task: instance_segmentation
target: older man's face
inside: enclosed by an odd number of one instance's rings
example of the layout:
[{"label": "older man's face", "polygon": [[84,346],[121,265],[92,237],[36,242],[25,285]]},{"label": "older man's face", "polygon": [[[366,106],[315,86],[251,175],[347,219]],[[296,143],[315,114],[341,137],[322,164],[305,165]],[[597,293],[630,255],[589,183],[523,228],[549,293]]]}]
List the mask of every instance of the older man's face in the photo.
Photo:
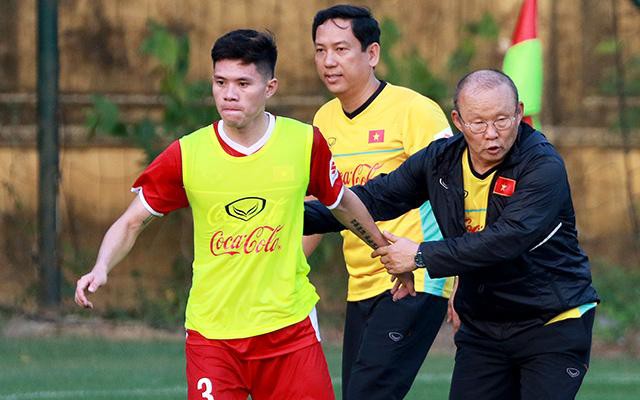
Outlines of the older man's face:
[{"label": "older man's face", "polygon": [[[471,84],[460,93],[458,100],[458,111],[453,111],[452,118],[455,125],[465,136],[474,170],[479,173],[483,173],[496,166],[502,162],[513,145],[516,139],[519,125],[522,118],[523,106],[521,102],[516,105],[514,95],[507,85],[501,85],[491,89],[480,89]],[[511,119],[512,125],[506,129],[496,129],[493,122],[501,119],[504,124],[504,119]],[[486,130],[482,133],[473,133],[471,126],[480,124],[486,122]]]}]

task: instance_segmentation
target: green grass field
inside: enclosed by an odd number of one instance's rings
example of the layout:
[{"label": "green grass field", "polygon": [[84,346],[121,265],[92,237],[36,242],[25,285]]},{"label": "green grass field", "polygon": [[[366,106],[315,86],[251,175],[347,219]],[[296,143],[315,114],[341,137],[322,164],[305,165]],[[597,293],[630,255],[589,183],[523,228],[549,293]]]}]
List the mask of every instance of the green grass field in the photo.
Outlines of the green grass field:
[{"label": "green grass field", "polygon": [[[185,399],[183,344],[179,341],[110,341],[98,339],[73,338],[19,339],[1,337],[0,342],[0,400],[63,399]],[[637,399],[640,393],[640,360],[622,359],[609,360],[594,359],[578,399],[605,399],[610,400]],[[429,355],[407,399],[447,399],[452,358],[446,355]],[[340,353],[338,348],[327,346],[326,351],[336,392],[340,391]]]}]

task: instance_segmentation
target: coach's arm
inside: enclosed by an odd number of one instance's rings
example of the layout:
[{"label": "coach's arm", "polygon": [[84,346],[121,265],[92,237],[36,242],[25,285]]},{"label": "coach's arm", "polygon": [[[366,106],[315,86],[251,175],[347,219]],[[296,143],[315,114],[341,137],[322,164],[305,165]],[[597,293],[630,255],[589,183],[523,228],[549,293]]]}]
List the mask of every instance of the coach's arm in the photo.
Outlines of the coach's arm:
[{"label": "coach's arm", "polygon": [[[351,189],[366,207],[374,221],[383,221],[395,219],[409,211],[422,205],[428,198],[425,173],[426,167],[427,147],[411,156],[395,170],[388,174],[381,174],[369,181],[363,186],[355,186]],[[340,223],[323,204],[318,201],[306,201],[305,205],[304,226],[304,234],[308,235],[317,233],[338,232],[345,229],[345,225]]]},{"label": "coach's arm", "polygon": [[[351,231],[374,250],[389,244],[375,224],[370,214],[365,206],[359,198],[350,189],[345,187],[343,196],[339,204],[330,211],[338,224],[343,227],[347,227]],[[415,295],[412,272],[404,274],[397,274],[395,275],[411,295]]]}]

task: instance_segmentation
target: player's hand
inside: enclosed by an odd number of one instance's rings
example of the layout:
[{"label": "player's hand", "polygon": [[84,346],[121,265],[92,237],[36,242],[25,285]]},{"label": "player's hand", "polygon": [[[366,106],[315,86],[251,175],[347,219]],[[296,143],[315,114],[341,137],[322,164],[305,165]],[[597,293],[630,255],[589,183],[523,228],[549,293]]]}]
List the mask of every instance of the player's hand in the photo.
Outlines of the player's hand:
[{"label": "player's hand", "polygon": [[380,257],[381,262],[390,274],[397,275],[406,273],[416,269],[415,260],[415,255],[418,249],[418,244],[408,239],[402,237],[398,237],[384,230],[383,235],[391,244],[387,246],[382,246],[372,252],[371,257]]},{"label": "player's hand", "polygon": [[95,293],[99,287],[103,286],[107,281],[107,274],[103,272],[97,271],[95,269],[80,278],[77,283],[75,294],[75,303],[85,308],[93,308],[93,304],[88,300],[85,294],[85,290],[87,290],[91,293]]},{"label": "player's hand", "polygon": [[454,335],[460,327],[461,322],[459,317],[457,313],[454,308],[454,301],[458,286],[458,277],[455,277],[453,288],[452,292],[448,301],[447,317],[446,321],[452,325]]},{"label": "player's hand", "polygon": [[453,333],[455,334],[458,330],[460,327],[461,322],[459,317],[453,306],[453,295],[448,301],[448,305],[446,322],[451,324],[452,325]]},{"label": "player's hand", "polygon": [[391,289],[391,293],[393,296],[393,301],[397,301],[407,296],[407,295],[416,296],[414,284],[414,275],[410,272],[392,276],[390,281],[395,282],[393,288]]}]

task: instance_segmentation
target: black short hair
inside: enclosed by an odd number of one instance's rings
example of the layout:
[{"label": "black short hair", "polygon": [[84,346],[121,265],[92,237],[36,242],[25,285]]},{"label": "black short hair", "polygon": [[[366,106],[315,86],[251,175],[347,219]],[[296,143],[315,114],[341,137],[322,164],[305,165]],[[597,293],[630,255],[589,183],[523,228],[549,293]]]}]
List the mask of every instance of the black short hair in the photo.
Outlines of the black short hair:
[{"label": "black short hair", "polygon": [[480,69],[467,74],[458,82],[453,99],[453,105],[455,110],[459,111],[458,106],[459,97],[463,89],[468,85],[472,83],[477,85],[483,89],[492,89],[505,83],[511,90],[515,100],[515,106],[517,106],[519,99],[518,89],[510,77],[501,71],[493,69]]},{"label": "black short hair", "polygon": [[277,49],[274,37],[270,32],[260,32],[248,29],[239,29],[227,33],[217,39],[212,48],[211,52],[211,56],[214,66],[216,62],[223,60],[239,60],[244,64],[255,64],[257,69],[268,79],[274,78],[275,72],[275,67],[277,59]]},{"label": "black short hair", "polygon": [[360,43],[363,51],[372,43],[380,43],[380,28],[378,22],[373,16],[370,10],[366,8],[350,5],[343,4],[333,6],[319,11],[314,18],[312,28],[312,38],[315,43],[317,28],[328,20],[339,18],[351,21],[351,27],[354,35]]}]

